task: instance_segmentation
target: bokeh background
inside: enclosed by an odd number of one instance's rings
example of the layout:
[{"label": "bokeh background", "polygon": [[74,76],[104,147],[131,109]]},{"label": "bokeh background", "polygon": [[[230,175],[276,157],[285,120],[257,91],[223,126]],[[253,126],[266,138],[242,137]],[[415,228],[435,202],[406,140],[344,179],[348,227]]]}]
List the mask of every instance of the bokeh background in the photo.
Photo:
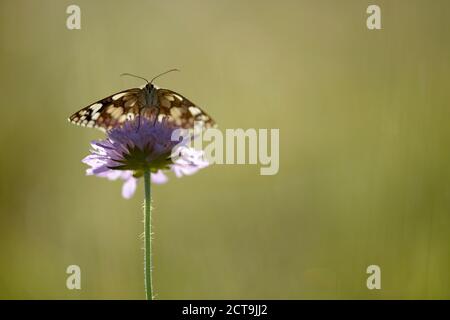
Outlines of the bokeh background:
[{"label": "bokeh background", "polygon": [[[280,128],[280,172],[275,176],[261,176],[257,165],[215,165],[191,177],[170,180],[168,184],[154,187],[154,284],[158,299],[371,299],[450,298],[450,40],[450,2],[445,0],[347,1],[259,1],[255,0],[125,1],[46,1],[0,0],[0,86],[1,100],[0,149],[0,299],[144,299],[142,243],[142,184],[132,200],[120,198],[121,183],[85,176],[85,167],[80,161],[88,152],[90,141],[104,134],[67,123],[68,115],[96,100],[126,88],[142,85],[137,79],[118,76],[125,71],[149,77],[176,66],[183,71],[158,79],[157,84],[178,91],[205,108],[223,128]],[[366,8],[370,3],[381,6],[382,30],[371,31],[366,28]],[[382,289],[370,291],[366,286],[366,268],[373,263],[382,267]],[[82,267],[82,290],[66,289],[66,268],[73,263]],[[81,6],[81,30],[66,29],[66,7],[72,3]]]}]

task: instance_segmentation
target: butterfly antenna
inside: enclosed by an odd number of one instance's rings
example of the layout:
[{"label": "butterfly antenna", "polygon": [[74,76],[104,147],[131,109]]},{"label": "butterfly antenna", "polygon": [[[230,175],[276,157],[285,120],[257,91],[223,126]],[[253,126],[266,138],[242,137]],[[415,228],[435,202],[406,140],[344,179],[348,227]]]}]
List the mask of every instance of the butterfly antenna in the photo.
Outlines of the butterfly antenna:
[{"label": "butterfly antenna", "polygon": [[151,79],[150,84],[156,79],[161,76],[174,71],[181,71],[178,69],[171,69],[169,70],[164,72],[158,75]]},{"label": "butterfly antenna", "polygon": [[144,78],[133,74],[127,73],[123,73],[119,76],[130,76],[144,80],[148,83],[150,82],[148,80]]}]

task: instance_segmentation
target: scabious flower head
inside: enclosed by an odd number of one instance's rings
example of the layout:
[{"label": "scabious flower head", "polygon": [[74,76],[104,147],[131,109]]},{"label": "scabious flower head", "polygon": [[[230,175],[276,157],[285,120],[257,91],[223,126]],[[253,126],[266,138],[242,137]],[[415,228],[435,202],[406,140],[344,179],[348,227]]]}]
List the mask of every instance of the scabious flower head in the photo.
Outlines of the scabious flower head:
[{"label": "scabious flower head", "polygon": [[161,184],[167,182],[168,178],[162,171],[167,169],[172,170],[176,176],[190,175],[207,166],[208,162],[204,160],[203,152],[188,147],[181,137],[179,141],[172,141],[173,132],[180,128],[165,120],[157,121],[143,117],[137,117],[132,121],[127,121],[121,126],[108,131],[106,139],[92,142],[91,154],[81,160],[91,167],[87,169],[87,175],[94,175],[112,180],[121,179],[125,181],[122,190],[123,197],[130,198],[135,192],[138,178],[148,169],[151,173],[151,179],[153,183]]}]

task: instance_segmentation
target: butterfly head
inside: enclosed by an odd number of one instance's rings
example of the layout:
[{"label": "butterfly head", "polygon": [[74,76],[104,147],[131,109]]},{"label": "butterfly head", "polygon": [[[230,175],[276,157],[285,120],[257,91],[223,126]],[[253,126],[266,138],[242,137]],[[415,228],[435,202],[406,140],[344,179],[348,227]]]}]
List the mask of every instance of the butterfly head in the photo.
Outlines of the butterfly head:
[{"label": "butterfly head", "polygon": [[147,83],[145,86],[145,87],[148,92],[152,92],[155,88],[155,86],[151,83]]}]

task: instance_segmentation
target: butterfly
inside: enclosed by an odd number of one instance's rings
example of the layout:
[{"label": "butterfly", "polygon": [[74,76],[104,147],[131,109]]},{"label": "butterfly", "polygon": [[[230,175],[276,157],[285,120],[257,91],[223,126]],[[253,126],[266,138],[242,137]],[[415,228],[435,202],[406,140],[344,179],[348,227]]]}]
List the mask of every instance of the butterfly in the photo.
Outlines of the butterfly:
[{"label": "butterfly", "polygon": [[159,88],[152,83],[157,77],[172,71],[179,71],[176,69],[172,69],[161,74],[153,78],[150,82],[144,78],[130,74],[122,74],[138,77],[148,82],[144,87],[130,89],[119,92],[98,101],[78,111],[69,117],[69,122],[82,126],[96,128],[105,131],[118,127],[126,122],[134,119],[139,116],[150,118],[154,117],[156,122],[165,119],[182,128],[189,129],[194,128],[194,123],[205,128],[215,127],[215,121],[198,106],[180,94],[168,89]]}]

